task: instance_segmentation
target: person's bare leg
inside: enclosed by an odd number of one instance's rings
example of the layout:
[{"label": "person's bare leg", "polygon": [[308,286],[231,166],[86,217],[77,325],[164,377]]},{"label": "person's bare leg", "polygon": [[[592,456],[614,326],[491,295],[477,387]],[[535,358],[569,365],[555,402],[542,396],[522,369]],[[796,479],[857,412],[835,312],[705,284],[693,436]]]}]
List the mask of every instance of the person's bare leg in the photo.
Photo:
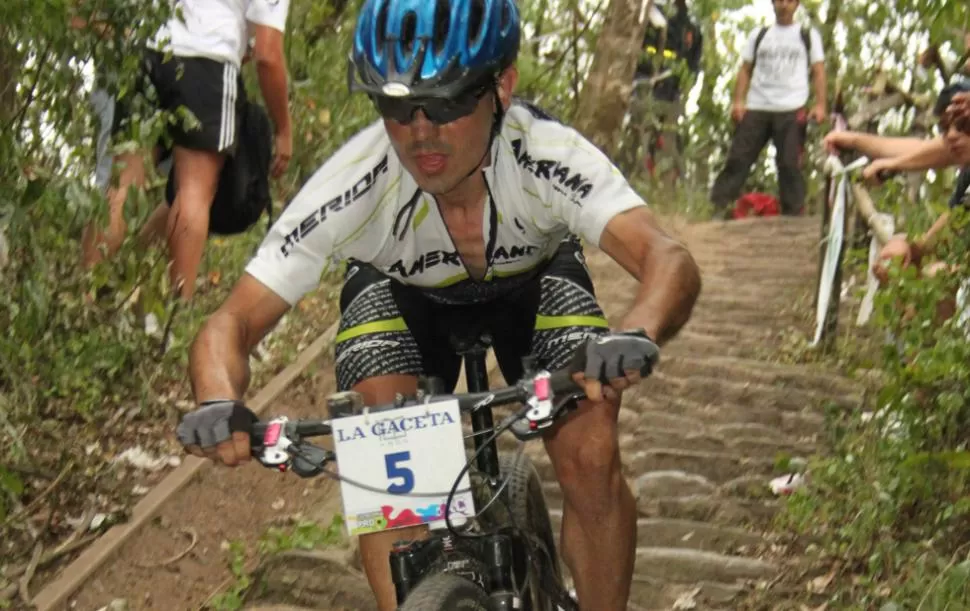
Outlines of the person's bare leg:
[{"label": "person's bare leg", "polygon": [[170,207],[166,202],[159,203],[139,231],[138,238],[139,245],[146,248],[156,243],[165,241]]},{"label": "person's bare leg", "polygon": [[544,440],[564,496],[562,524],[562,555],[573,576],[580,608],[585,611],[623,611],[627,607],[635,558],[636,534],[636,510],[634,497],[625,479],[622,475],[617,430],[618,402],[593,403],[583,400],[578,410]]},{"label": "person's bare leg", "polygon": [[174,150],[174,165],[178,189],[174,202],[168,216],[166,231],[170,254],[172,258],[171,275],[172,285],[177,288],[181,297],[188,299],[194,294],[196,278],[208,235],[210,209],[217,191],[219,175],[224,162],[224,155],[216,152],[196,150],[176,146]]},{"label": "person's bare leg", "polygon": [[118,155],[114,162],[121,165],[118,185],[109,189],[107,196],[109,208],[108,227],[102,230],[94,219],[89,222],[82,235],[82,265],[86,268],[90,268],[104,259],[113,255],[120,249],[127,232],[127,224],[124,217],[124,211],[130,187],[143,188],[146,180],[146,173],[144,161],[145,151],[137,151]]},{"label": "person's bare leg", "polygon": [[[379,611],[394,611],[397,607],[396,593],[391,579],[389,555],[395,541],[425,539],[428,535],[427,527],[419,526],[363,535],[359,537],[361,563],[377,602]],[[366,405],[379,405],[393,402],[396,393],[413,395],[417,389],[417,377],[405,375],[387,375],[367,379],[354,386],[353,390],[362,393]]]}]

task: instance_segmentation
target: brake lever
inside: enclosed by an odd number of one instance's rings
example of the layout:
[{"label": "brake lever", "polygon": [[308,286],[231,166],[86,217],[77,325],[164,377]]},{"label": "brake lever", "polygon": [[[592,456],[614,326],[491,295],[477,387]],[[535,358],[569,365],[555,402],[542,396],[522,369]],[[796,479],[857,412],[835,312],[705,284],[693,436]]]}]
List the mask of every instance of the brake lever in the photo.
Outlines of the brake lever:
[{"label": "brake lever", "polygon": [[261,444],[252,448],[253,456],[264,466],[270,468],[277,468],[281,471],[286,471],[291,459],[289,450],[293,443],[286,433],[286,425],[289,420],[286,416],[281,416],[271,420],[267,425]]},{"label": "brake lever", "polygon": [[335,458],[335,453],[315,445],[307,442],[296,444],[291,444],[289,452],[292,458],[289,469],[302,478],[306,478],[315,476],[323,472],[325,464]]}]

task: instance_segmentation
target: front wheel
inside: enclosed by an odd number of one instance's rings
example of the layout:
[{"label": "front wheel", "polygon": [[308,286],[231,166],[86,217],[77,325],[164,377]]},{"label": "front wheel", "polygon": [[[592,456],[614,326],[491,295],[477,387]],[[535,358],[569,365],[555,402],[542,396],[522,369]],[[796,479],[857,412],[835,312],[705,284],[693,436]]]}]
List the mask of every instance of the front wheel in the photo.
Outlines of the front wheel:
[{"label": "front wheel", "polygon": [[399,611],[488,611],[488,596],[480,587],[467,579],[456,575],[445,573],[437,573],[424,578],[418,585],[407,597],[403,604],[399,607]]},{"label": "front wheel", "polygon": [[505,493],[512,520],[517,527],[524,530],[540,542],[540,549],[530,546],[531,553],[526,552],[526,558],[517,558],[515,564],[521,580],[524,576],[523,611],[545,611],[557,608],[555,602],[544,589],[543,577],[550,577],[558,582],[561,578],[560,567],[548,510],[543,493],[541,481],[530,459],[523,453],[500,456],[500,471],[507,481]]}]

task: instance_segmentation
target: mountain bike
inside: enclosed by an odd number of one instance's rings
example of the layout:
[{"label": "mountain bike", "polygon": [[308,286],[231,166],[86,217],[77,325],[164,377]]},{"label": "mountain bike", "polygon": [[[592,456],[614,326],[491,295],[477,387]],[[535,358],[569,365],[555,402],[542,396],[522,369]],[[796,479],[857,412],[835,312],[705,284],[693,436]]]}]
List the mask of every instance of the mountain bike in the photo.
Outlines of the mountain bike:
[{"label": "mountain bike", "polygon": [[[578,611],[578,604],[564,587],[550,520],[539,477],[529,458],[521,452],[499,455],[495,438],[509,430],[521,441],[533,440],[576,406],[576,401],[585,396],[566,371],[536,371],[530,358],[523,359],[525,375],[515,385],[489,390],[485,356],[491,342],[487,333],[452,338],[452,345],[465,364],[468,394],[444,394],[440,379],[423,378],[414,397],[399,396],[391,405],[365,406],[360,393],[342,392],[327,397],[330,419],[291,421],[283,416],[254,426],[253,455],[266,467],[293,471],[304,478],[324,474],[340,478],[347,528],[353,534],[383,530],[390,527],[429,524],[428,539],[398,541],[388,556],[400,611],[477,610]],[[471,415],[472,458],[467,459],[460,413]],[[309,443],[309,437],[332,435],[335,452]],[[522,404],[496,425],[493,407]],[[446,446],[456,448],[451,463],[427,453],[445,451]],[[432,488],[450,479],[450,489],[414,491],[422,481]],[[324,468],[331,461],[338,462],[339,477]],[[465,463],[456,476],[443,466]],[[473,466],[478,485],[471,487],[469,476]]]}]

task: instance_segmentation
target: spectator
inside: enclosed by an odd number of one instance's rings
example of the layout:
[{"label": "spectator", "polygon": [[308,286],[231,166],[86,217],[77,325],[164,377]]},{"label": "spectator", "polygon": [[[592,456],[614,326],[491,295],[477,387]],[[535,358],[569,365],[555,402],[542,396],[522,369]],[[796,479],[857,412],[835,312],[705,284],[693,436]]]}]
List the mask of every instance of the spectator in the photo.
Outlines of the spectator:
[{"label": "spectator", "polygon": [[[181,0],[180,16],[172,18],[159,32],[145,56],[145,76],[155,90],[160,108],[170,112],[183,107],[194,115],[195,121],[177,125],[170,131],[173,141],[174,179],[177,189],[165,230],[173,263],[171,270],[173,284],[184,298],[191,297],[209,228],[209,215],[226,158],[236,154],[241,119],[247,106],[239,72],[251,33],[254,37],[253,56],[262,93],[273,125],[275,156],[271,171],[276,178],[284,171],[292,153],[292,139],[287,94],[287,78],[283,48],[283,34],[290,0]],[[124,238],[123,208],[129,186],[141,187],[144,183],[143,151],[120,156],[124,164],[117,188],[109,199],[110,227],[103,233],[91,231],[85,245],[85,263],[90,266],[101,259],[100,247],[104,246],[109,254],[117,250]]]},{"label": "spectator", "polygon": [[[946,87],[937,99],[934,111],[940,118],[940,135],[931,139],[909,138],[891,138],[856,132],[833,132],[826,137],[825,144],[833,147],[856,150],[875,160],[865,168],[863,175],[870,180],[877,180],[881,172],[915,171],[955,166],[962,167],[949,203],[951,209],[960,206],[970,207],[970,93],[970,80],[963,80]],[[925,274],[932,275],[947,267],[945,262],[937,261],[927,266],[927,260],[936,254],[940,233],[947,226],[950,216],[948,212],[941,215],[924,235],[911,239],[905,234],[897,234],[884,247],[880,255],[880,260],[901,259],[903,265],[917,265]],[[886,268],[882,264],[873,270],[883,283],[887,280]],[[942,319],[953,313],[953,303],[948,303],[941,306]]]},{"label": "spectator", "polygon": [[[690,16],[686,0],[675,0],[675,13],[668,19],[664,13],[667,8],[667,0],[654,0],[643,42],[643,54],[637,66],[634,79],[634,98],[631,105],[631,134],[649,134],[647,143],[652,173],[659,166],[668,183],[672,184],[683,171],[677,126],[682,110],[682,93],[685,82],[684,66],[692,81],[699,71],[703,40],[702,33]],[[639,155],[640,137],[634,137],[633,155]]]},{"label": "spectator", "polygon": [[822,123],[826,116],[826,82],[822,39],[817,29],[799,26],[793,19],[799,4],[799,0],[773,0],[776,23],[751,34],[742,53],[743,63],[738,75],[731,116],[737,125],[725,166],[715,181],[711,194],[716,216],[722,218],[727,216],[730,206],[738,197],[752,166],[770,138],[777,149],[776,163],[778,171],[779,197],[783,214],[796,215],[802,213],[805,196],[805,184],[800,165],[804,142],[806,117],[804,108],[809,98],[809,78],[814,86],[815,104],[810,114],[814,121]]}]

